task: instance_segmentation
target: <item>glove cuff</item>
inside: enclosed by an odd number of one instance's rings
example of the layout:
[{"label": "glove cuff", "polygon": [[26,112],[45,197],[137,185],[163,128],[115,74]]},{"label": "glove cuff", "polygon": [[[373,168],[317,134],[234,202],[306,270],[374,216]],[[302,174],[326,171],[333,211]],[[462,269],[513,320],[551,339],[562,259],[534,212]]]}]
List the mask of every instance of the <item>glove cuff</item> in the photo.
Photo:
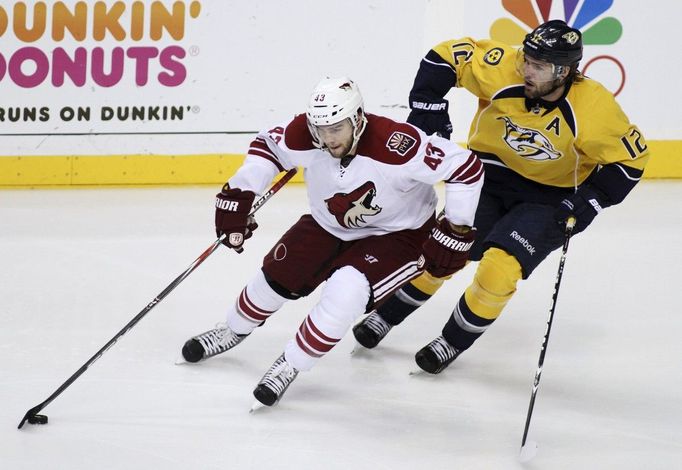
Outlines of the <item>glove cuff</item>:
[{"label": "glove cuff", "polygon": [[597,214],[601,212],[607,206],[604,202],[608,200],[604,194],[599,190],[590,185],[586,185],[579,188],[577,194],[585,201],[587,206],[591,207]]}]

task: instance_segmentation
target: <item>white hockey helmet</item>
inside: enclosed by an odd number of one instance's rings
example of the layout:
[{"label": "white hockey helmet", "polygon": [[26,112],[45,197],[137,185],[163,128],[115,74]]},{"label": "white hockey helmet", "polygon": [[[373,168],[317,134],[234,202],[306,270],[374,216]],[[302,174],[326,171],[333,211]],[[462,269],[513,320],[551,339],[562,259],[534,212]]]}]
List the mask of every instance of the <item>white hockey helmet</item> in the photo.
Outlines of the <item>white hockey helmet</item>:
[{"label": "white hockey helmet", "polygon": [[313,137],[314,143],[319,149],[324,146],[315,127],[331,125],[349,118],[353,127],[353,144],[351,148],[351,152],[355,151],[360,137],[365,129],[367,120],[364,114],[364,106],[363,99],[357,84],[346,76],[336,78],[325,78],[316,85],[309,101],[306,114],[309,129]]}]

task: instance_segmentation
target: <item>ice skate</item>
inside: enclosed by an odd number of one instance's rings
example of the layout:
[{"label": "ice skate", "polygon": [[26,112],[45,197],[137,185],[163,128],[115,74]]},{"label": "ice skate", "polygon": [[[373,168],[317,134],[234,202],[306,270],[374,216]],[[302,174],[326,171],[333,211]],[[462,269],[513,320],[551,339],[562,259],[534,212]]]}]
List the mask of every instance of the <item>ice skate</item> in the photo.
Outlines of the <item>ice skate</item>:
[{"label": "ice skate", "polygon": [[299,371],[292,367],[286,360],[283,353],[273,364],[263,377],[253,392],[254,397],[262,404],[268,406],[272,406],[280,400],[286,390],[296,377]]},{"label": "ice skate", "polygon": [[[182,349],[182,357],[186,362],[195,363],[224,352],[232,348],[244,340],[249,334],[241,335],[234,333],[226,324],[222,323],[217,325],[215,329],[210,330],[189,339],[184,345]],[[181,361],[175,363],[178,364],[183,362]]]},{"label": "ice skate", "polygon": [[375,348],[394,326],[388,323],[375,311],[373,311],[361,322],[353,327],[353,333],[355,338],[360,345],[368,349]]},{"label": "ice skate", "polygon": [[448,343],[443,336],[439,336],[416,353],[415,358],[417,365],[424,371],[431,374],[437,374],[444,370],[451,363],[456,359],[461,352]]}]

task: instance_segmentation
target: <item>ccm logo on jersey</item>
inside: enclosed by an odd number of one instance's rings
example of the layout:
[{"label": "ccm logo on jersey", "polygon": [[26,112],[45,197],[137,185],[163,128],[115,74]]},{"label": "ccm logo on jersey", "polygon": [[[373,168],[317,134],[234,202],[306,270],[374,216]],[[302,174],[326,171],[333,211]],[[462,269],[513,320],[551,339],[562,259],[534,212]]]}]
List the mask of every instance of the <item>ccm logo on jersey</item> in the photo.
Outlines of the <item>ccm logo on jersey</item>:
[{"label": "ccm logo on jersey", "polygon": [[416,144],[416,139],[406,134],[401,132],[396,131],[391,134],[385,146],[391,151],[397,153],[401,156],[405,156]]},{"label": "ccm logo on jersey", "polygon": [[359,228],[362,224],[366,223],[365,217],[376,215],[381,212],[382,208],[372,204],[373,200],[376,196],[376,188],[374,182],[368,181],[356,189],[349,193],[337,193],[333,196],[325,200],[329,212],[334,215],[340,226],[347,228]]},{"label": "ccm logo on jersey", "polygon": [[429,103],[425,102],[413,101],[412,104],[412,109],[430,111],[443,111],[447,110],[447,103],[444,102],[440,103]]},{"label": "ccm logo on jersey", "polygon": [[237,211],[239,206],[239,202],[238,201],[234,201],[222,200],[218,198],[217,198],[215,203],[216,207],[222,210],[229,211],[233,211],[233,212]]}]

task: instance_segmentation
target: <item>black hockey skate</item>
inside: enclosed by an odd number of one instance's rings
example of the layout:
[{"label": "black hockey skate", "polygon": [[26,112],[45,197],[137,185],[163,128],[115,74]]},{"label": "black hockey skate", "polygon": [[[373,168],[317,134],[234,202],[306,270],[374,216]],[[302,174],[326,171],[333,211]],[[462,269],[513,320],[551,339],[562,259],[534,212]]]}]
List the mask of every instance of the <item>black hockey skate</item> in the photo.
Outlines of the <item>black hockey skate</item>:
[{"label": "black hockey skate", "polygon": [[296,377],[299,371],[292,367],[286,360],[283,353],[273,364],[263,377],[253,392],[254,397],[262,404],[268,406],[273,406],[280,400],[284,393]]},{"label": "black hockey skate", "polygon": [[184,345],[182,349],[182,356],[188,362],[195,363],[224,352],[232,348],[244,340],[249,334],[240,335],[235,333],[225,324],[218,324],[215,329],[210,330],[189,339]]},{"label": "black hockey skate", "polygon": [[444,370],[451,363],[456,359],[461,352],[448,343],[443,336],[439,336],[416,353],[415,358],[417,365],[423,370],[431,374],[437,374]]},{"label": "black hockey skate", "polygon": [[364,347],[370,349],[375,348],[394,326],[385,321],[376,311],[373,311],[361,322],[353,327],[353,333],[358,343]]}]

